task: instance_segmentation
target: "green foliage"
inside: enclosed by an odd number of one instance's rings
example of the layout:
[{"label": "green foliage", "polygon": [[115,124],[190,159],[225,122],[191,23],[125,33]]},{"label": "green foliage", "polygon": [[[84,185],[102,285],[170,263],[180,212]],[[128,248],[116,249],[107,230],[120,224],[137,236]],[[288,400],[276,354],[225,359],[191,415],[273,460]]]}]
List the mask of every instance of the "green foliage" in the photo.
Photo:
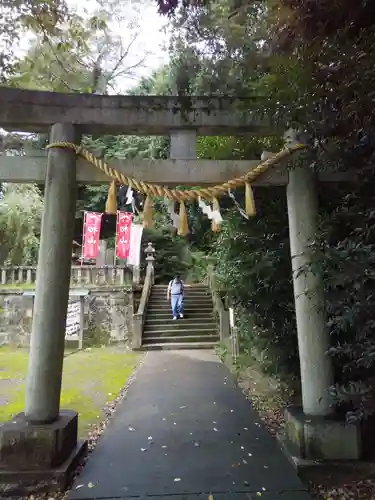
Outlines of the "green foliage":
[{"label": "green foliage", "polygon": [[145,229],[143,233],[142,242],[142,267],[145,267],[145,256],[144,251],[150,241],[156,250],[155,257],[155,279],[156,283],[165,284],[169,282],[174,277],[176,273],[180,275],[185,280],[189,269],[189,249],[184,238],[180,237],[174,235],[170,227],[159,229]]},{"label": "green foliage", "polygon": [[366,417],[375,409],[369,385],[375,374],[375,345],[373,311],[375,304],[374,294],[375,286],[375,277],[373,271],[375,263],[375,233],[373,227],[374,212],[373,207],[373,182],[374,168],[359,176],[350,194],[345,187],[336,186],[321,191],[321,201],[325,209],[322,215],[320,236],[316,246],[317,257],[324,273],[328,311],[328,324],[332,339],[331,353],[336,371],[336,384],[332,391],[342,411],[347,413],[347,418]]},{"label": "green foliage", "polygon": [[[99,3],[98,8],[89,14],[87,9],[83,15],[67,11],[66,4],[59,0],[47,2],[34,2],[35,17],[30,16],[23,7],[22,19],[30,18],[23,24],[35,34],[26,57],[15,61],[12,68],[12,74],[8,76],[8,84],[24,88],[51,90],[64,92],[107,93],[108,89],[117,90],[117,81],[121,76],[133,77],[136,70],[144,64],[145,57],[138,58],[135,42],[139,33],[139,7],[130,0],[126,0],[120,4],[111,0]],[[47,9],[52,10],[55,5],[55,24],[47,25],[52,15]],[[128,40],[118,34],[120,28],[126,31]],[[37,12],[42,7],[39,3],[43,3],[44,17]],[[25,5],[29,2],[17,2]]]},{"label": "green foliage", "polygon": [[2,0],[0,7],[0,42],[2,46],[2,50],[0,60],[0,82],[3,82],[12,73],[16,44],[24,34],[25,29],[38,33],[43,33],[46,38],[57,33],[64,21],[68,20],[68,12],[67,3],[63,0]]},{"label": "green foliage", "polygon": [[129,94],[134,95],[172,95],[171,74],[169,65],[165,65],[153,71],[150,76],[146,77],[142,77],[140,81],[136,86],[132,88]]},{"label": "green foliage", "polygon": [[197,250],[192,250],[190,256],[191,259],[189,273],[187,277],[188,282],[196,283],[200,283],[204,282],[208,275],[208,266],[214,263],[214,258],[201,251]]},{"label": "green foliage", "polygon": [[217,262],[216,275],[218,283],[231,304],[236,307],[239,318],[239,329],[242,347],[258,358],[268,359],[267,363],[263,363],[264,368],[271,366],[274,372],[289,371],[298,372],[298,361],[294,313],[293,292],[291,282],[291,270],[287,220],[285,208],[285,199],[282,192],[275,193],[270,203],[267,190],[257,194],[257,208],[260,216],[255,220],[247,221],[241,218],[237,213],[227,212],[213,254]]},{"label": "green foliage", "polygon": [[4,196],[0,203],[0,263],[5,263],[9,265],[31,265],[36,263],[39,244],[40,227],[43,208],[43,201],[39,190],[35,185],[21,184],[8,184],[3,186],[4,192]]}]

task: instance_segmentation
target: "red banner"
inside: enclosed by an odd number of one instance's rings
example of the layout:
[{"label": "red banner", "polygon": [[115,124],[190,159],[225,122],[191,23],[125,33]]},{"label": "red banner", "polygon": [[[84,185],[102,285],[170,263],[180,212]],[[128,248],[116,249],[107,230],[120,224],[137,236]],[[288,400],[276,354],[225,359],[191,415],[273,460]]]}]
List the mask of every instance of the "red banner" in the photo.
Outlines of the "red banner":
[{"label": "red banner", "polygon": [[127,259],[129,255],[130,247],[130,237],[131,229],[133,214],[131,213],[117,211],[117,224],[116,247],[116,254],[118,258],[123,259]]},{"label": "red banner", "polygon": [[87,212],[86,211],[84,220],[83,237],[82,257],[86,259],[93,259],[97,257],[99,250],[99,244],[101,224],[102,217],[103,213]]}]

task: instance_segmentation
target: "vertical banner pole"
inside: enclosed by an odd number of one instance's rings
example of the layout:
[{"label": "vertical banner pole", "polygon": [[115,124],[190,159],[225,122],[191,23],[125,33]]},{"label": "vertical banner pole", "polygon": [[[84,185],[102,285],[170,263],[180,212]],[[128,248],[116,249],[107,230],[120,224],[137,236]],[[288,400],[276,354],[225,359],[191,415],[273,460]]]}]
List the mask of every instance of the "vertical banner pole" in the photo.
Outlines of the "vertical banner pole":
[{"label": "vertical banner pole", "polygon": [[80,297],[80,321],[79,340],[79,344],[78,346],[81,351],[83,348],[84,327],[84,308],[85,298],[82,294]]},{"label": "vertical banner pole", "polygon": [[81,267],[82,269],[83,262],[83,258],[85,245],[86,229],[86,221],[87,211],[84,211],[84,215],[83,230],[82,242],[81,253]]},{"label": "vertical banner pole", "polygon": [[119,210],[117,210],[116,215],[116,229],[115,244],[114,261],[114,265],[116,268],[117,258],[117,234],[118,230],[119,216]]}]

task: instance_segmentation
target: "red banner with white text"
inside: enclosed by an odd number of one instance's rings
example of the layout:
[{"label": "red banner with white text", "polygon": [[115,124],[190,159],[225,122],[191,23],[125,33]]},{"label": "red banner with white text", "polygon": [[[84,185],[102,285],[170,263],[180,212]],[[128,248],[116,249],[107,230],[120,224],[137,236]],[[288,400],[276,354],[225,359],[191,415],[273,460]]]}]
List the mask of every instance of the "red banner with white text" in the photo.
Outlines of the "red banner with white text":
[{"label": "red banner with white text", "polygon": [[83,236],[82,257],[85,259],[94,259],[97,257],[99,250],[99,245],[100,233],[102,217],[102,213],[89,212],[85,212],[84,224],[83,231]]},{"label": "red banner with white text", "polygon": [[130,247],[130,237],[131,229],[133,214],[131,213],[117,211],[117,223],[116,246],[116,256],[121,259],[127,259],[129,255]]}]

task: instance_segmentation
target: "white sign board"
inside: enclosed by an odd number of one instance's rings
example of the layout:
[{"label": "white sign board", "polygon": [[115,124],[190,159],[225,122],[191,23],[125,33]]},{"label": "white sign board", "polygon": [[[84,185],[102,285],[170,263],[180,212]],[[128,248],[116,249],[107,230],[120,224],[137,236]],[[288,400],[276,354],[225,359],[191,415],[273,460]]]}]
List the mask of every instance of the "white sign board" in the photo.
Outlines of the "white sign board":
[{"label": "white sign board", "polygon": [[68,304],[65,335],[67,340],[78,340],[81,326],[81,318],[80,320],[81,312],[81,306],[80,301],[76,301]]},{"label": "white sign board", "polygon": [[229,308],[229,313],[230,325],[233,329],[234,325],[234,312],[233,308]]}]

